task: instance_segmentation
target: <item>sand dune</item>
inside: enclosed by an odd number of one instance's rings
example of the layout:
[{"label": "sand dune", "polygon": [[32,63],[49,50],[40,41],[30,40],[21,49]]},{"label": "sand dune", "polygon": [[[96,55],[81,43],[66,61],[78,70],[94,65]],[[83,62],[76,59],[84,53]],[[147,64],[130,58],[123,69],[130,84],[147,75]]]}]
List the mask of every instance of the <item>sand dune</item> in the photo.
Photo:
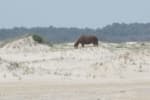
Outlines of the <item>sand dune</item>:
[{"label": "sand dune", "polygon": [[[4,100],[10,100],[10,98],[14,97],[14,100],[19,97],[20,99],[24,96],[29,97],[29,100],[47,100],[52,97],[54,97],[54,100],[58,100],[62,97],[67,98],[63,100],[68,100],[67,97],[70,96],[71,100],[79,99],[80,100],[90,100],[90,98],[96,100],[149,100],[150,98],[147,93],[150,89],[148,84],[150,79],[150,43],[139,43],[133,42],[116,44],[118,43],[107,43],[99,42],[100,44],[97,48],[89,45],[84,48],[79,47],[78,49],[74,49],[72,43],[60,44],[56,44],[52,47],[45,45],[37,43],[33,41],[32,37],[25,37],[27,38],[22,38],[11,42],[6,44],[0,48],[0,81],[9,84],[6,87],[12,83],[12,82],[17,81],[16,85],[23,81],[23,83],[31,81],[31,85],[34,84],[34,81],[39,81],[39,84],[35,85],[38,87],[44,81],[48,81],[49,84],[54,85],[56,80],[64,82],[63,84],[59,84],[60,88],[56,90],[59,95],[57,99],[55,94],[44,94],[45,92],[56,93],[50,89],[46,91],[40,92],[39,93],[45,96],[49,98],[38,99],[37,98],[32,99],[32,95],[29,95],[25,88],[17,87],[19,86],[12,85],[12,92],[16,88],[23,90],[24,92],[22,96],[16,96],[19,94],[17,93],[7,98],[3,93],[3,91],[5,95],[4,87],[0,87],[1,93],[3,94],[0,94]],[[76,92],[74,90],[74,88],[71,88],[73,84],[78,83],[86,85],[91,82],[94,84],[100,84],[98,87],[92,86],[86,89],[77,89]],[[65,95],[60,92],[63,92],[62,88],[66,82],[64,81],[69,81],[69,88],[72,90],[64,90]],[[128,88],[132,89],[133,84],[140,84],[133,90],[128,92]],[[112,82],[113,85],[115,81],[117,83],[110,88],[110,92],[107,88]],[[103,88],[102,82],[104,82],[104,80],[106,85],[103,91],[98,89]],[[123,86],[123,81],[129,81],[131,84],[124,84]],[[5,91],[7,95],[11,95],[9,91]],[[141,95],[141,99],[138,99],[140,93],[144,93]],[[122,85],[118,87],[120,80]],[[31,86],[31,90],[35,88],[34,86]],[[38,95],[33,90],[34,95]],[[79,96],[84,97],[82,98],[77,98]],[[144,96],[148,98],[149,99],[144,99]],[[48,88],[52,88],[52,87],[48,85]],[[113,92],[117,92],[117,94],[113,94]],[[44,84],[43,86],[39,88],[44,88]],[[125,85],[126,88],[122,90]],[[83,90],[86,94],[82,93]],[[146,82],[141,84],[140,82]],[[89,95],[89,98],[85,97]],[[27,83],[27,88],[29,86]],[[55,85],[53,88],[55,89]],[[39,89],[37,92],[41,90]],[[81,93],[81,95],[77,93]],[[138,98],[136,97],[138,94]]]}]

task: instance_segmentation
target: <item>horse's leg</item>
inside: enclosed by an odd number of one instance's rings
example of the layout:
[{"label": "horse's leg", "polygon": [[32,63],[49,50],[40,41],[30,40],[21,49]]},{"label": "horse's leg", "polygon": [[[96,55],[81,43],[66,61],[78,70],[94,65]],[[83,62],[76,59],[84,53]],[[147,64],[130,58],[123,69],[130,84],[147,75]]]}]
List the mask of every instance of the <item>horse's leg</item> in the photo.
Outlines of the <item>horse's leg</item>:
[{"label": "horse's leg", "polygon": [[98,43],[93,43],[94,46],[98,46]]},{"label": "horse's leg", "polygon": [[83,46],[81,47],[84,47],[84,43],[80,44]]}]

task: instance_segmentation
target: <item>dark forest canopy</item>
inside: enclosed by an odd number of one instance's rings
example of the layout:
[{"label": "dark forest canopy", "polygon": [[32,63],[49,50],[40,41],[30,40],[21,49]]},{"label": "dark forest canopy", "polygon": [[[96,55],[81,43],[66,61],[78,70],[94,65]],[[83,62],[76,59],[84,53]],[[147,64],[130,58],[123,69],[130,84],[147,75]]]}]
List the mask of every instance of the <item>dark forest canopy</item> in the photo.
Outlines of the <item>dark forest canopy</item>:
[{"label": "dark forest canopy", "polygon": [[150,23],[145,23],[147,24],[141,23],[134,23],[130,24],[120,23],[113,23],[113,24],[105,26],[106,27],[94,29],[88,28],[59,28],[51,26],[49,27],[35,27],[31,28],[19,27],[15,27],[11,29],[0,29],[0,40],[4,40],[17,37],[23,36],[27,34],[37,34],[42,36],[48,39],[49,41],[54,42],[70,42],[74,41],[82,34],[93,34],[97,36],[99,40],[107,42],[118,42],[135,41],[149,41],[150,39]]}]

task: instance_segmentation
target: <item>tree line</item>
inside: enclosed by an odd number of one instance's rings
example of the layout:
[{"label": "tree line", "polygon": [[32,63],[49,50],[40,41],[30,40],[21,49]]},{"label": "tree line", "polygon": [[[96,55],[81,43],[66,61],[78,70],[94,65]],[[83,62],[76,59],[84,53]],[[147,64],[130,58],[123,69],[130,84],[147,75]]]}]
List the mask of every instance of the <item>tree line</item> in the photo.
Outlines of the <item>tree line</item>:
[{"label": "tree line", "polygon": [[130,24],[122,23],[113,23],[113,24],[105,26],[106,27],[94,29],[90,28],[77,28],[73,27],[69,28],[58,28],[53,26],[45,27],[35,27],[31,28],[21,27],[15,27],[11,29],[0,29],[0,40],[6,40],[12,38],[23,36],[27,34],[36,34],[46,38],[48,40],[52,42],[72,42],[76,40],[80,35],[85,34],[93,34],[97,36],[99,40],[107,42],[118,42],[135,41],[149,41],[150,39],[150,23],[134,23]]}]

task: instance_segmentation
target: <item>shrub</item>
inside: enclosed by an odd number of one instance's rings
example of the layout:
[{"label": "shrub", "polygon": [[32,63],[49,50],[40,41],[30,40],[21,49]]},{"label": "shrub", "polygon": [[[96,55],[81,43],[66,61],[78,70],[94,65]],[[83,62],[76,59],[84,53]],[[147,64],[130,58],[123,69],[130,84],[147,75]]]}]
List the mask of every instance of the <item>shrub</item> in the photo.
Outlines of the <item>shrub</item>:
[{"label": "shrub", "polygon": [[51,46],[52,47],[54,45],[45,38],[36,34],[33,34],[32,36],[33,40],[39,43],[45,44]]},{"label": "shrub", "polygon": [[33,40],[39,43],[44,43],[44,40],[41,36],[37,35],[32,35]]}]

